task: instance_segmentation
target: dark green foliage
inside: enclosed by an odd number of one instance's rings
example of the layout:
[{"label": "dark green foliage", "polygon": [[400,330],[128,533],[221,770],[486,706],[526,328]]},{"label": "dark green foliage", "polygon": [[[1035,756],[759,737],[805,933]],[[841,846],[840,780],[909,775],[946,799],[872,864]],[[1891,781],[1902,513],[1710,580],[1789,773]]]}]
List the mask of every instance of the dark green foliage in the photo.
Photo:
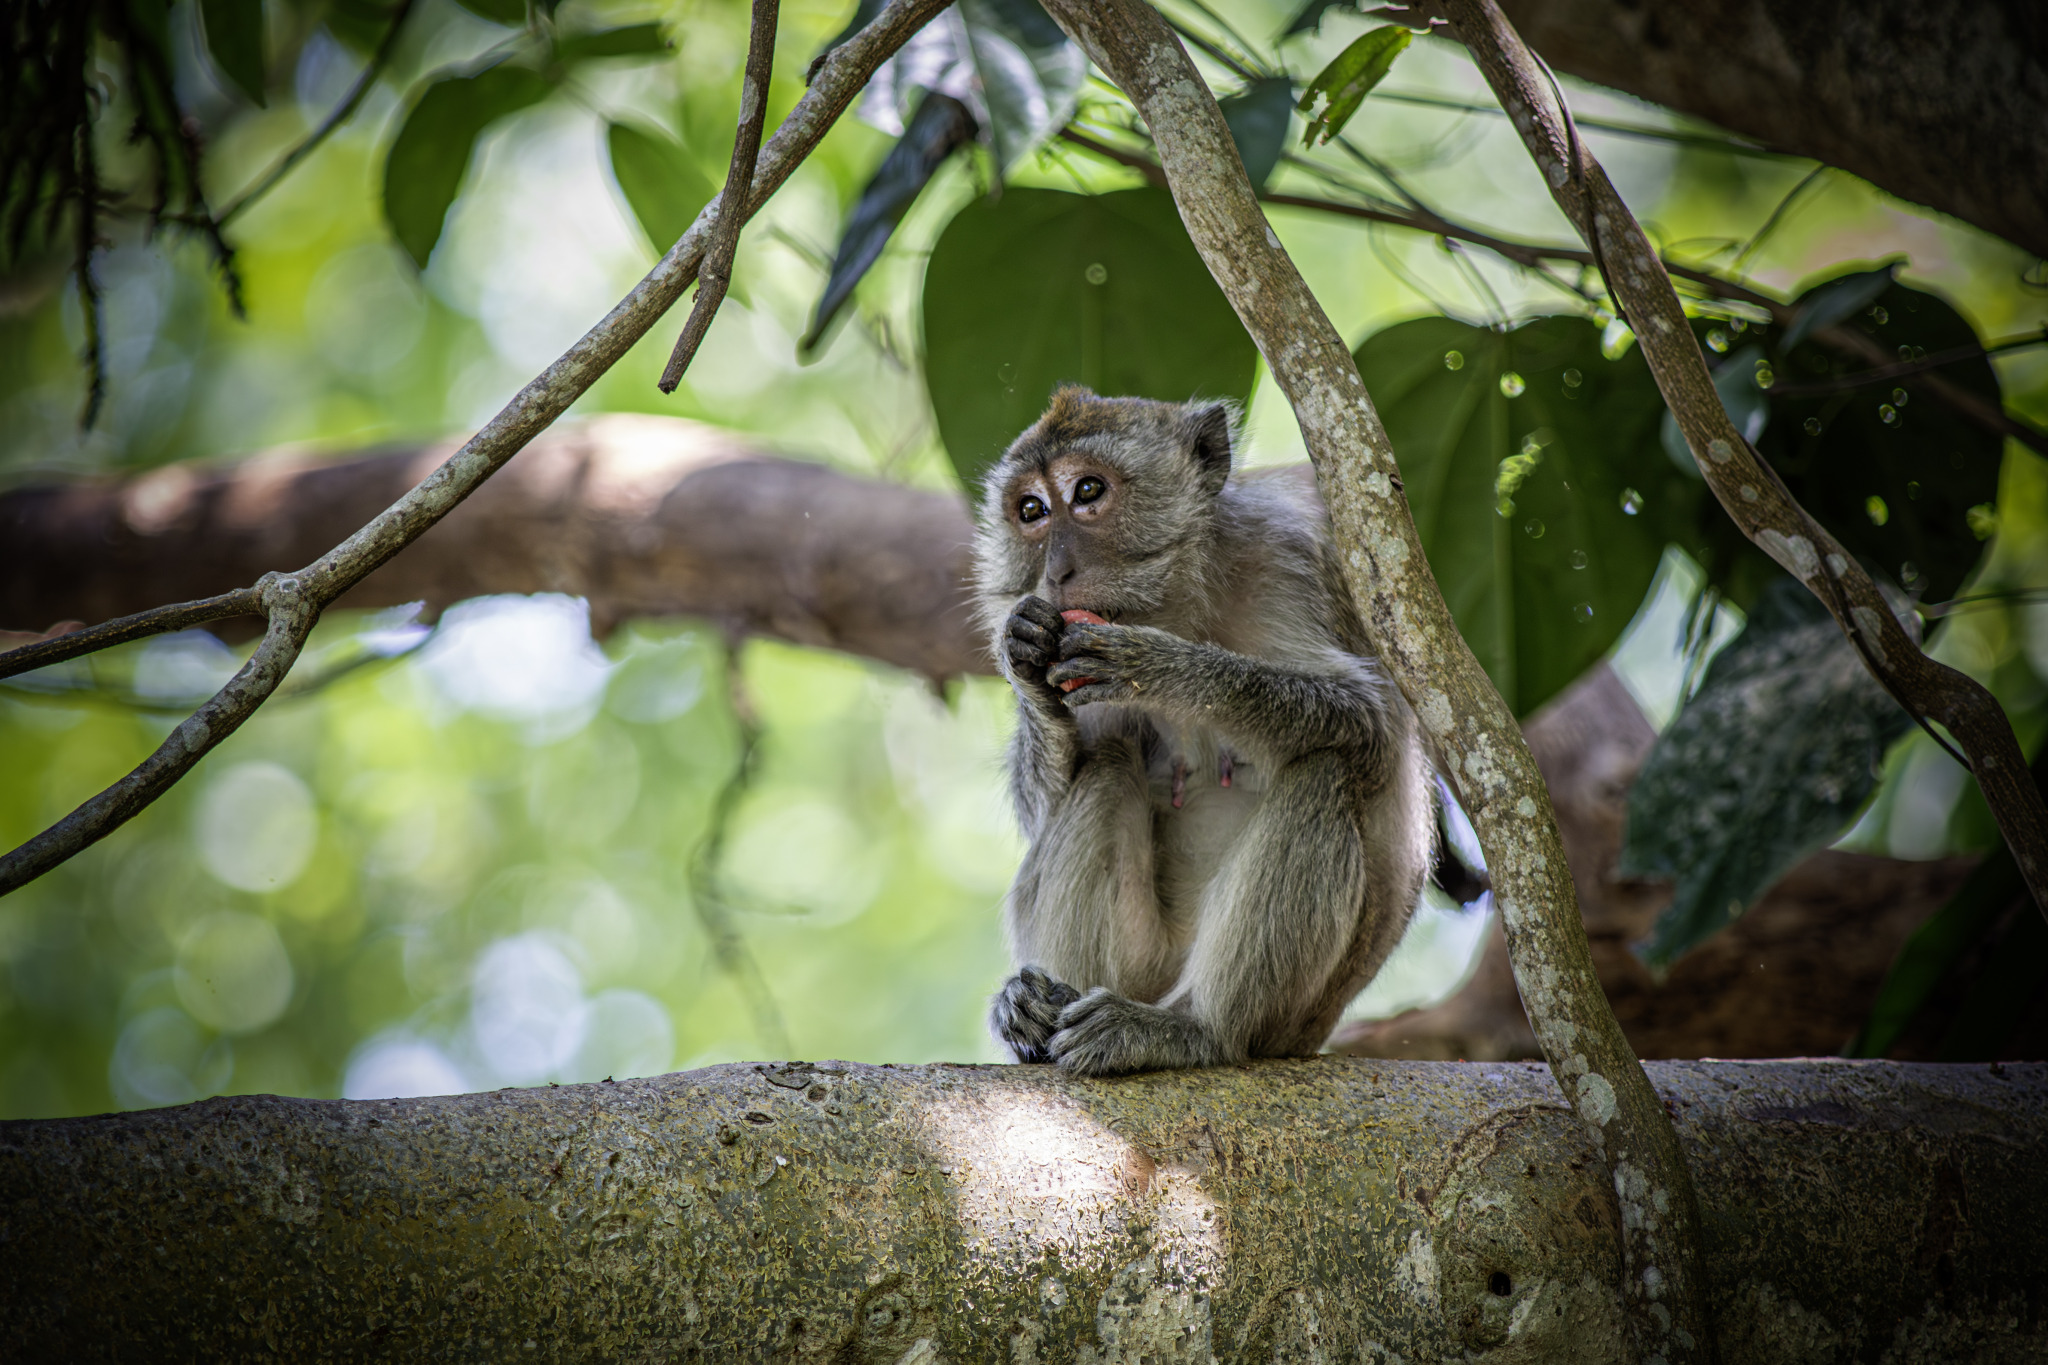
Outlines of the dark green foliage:
[{"label": "dark green foliage", "polygon": [[846,222],[826,286],[815,311],[812,325],[801,344],[806,351],[816,346],[861,279],[879,257],[893,231],[937,170],[958,149],[972,144],[978,132],[974,116],[962,102],[944,94],[928,93],[922,100],[907,129],[863,191]]},{"label": "dark green foliage", "polygon": [[555,52],[558,60],[567,63],[606,58],[660,57],[669,54],[670,48],[660,24],[649,22],[590,32],[565,35],[557,40]]},{"label": "dark green foliage", "polygon": [[1463,635],[1516,715],[1527,715],[1604,654],[1632,618],[1656,571],[1671,526],[1691,523],[1701,493],[1660,451],[1655,430],[1662,404],[1646,364],[1634,350],[1611,362],[1600,351],[1600,328],[1582,318],[1543,318],[1506,334],[1442,318],[1417,319],[1379,332],[1358,348],[1357,361],[1397,453],[1409,502],[1433,572]]},{"label": "dark green foliage", "polygon": [[679,239],[718,190],[682,147],[666,136],[629,124],[613,123],[608,126],[607,147],[614,178],[633,215],[655,251],[663,254]]},{"label": "dark green foliage", "polygon": [[1651,967],[1662,968],[1742,914],[1772,883],[1807,855],[1833,841],[1878,783],[1884,751],[1912,722],[1870,674],[1840,628],[1802,584],[1782,575],[1766,588],[1741,636],[1712,661],[1702,685],[1652,749],[1630,792],[1626,837],[1617,870],[1624,876],[1676,879],[1675,895],[1637,951]]},{"label": "dark green foliage", "polygon": [[1238,92],[1218,102],[1249,177],[1255,188],[1262,188],[1271,175],[1282,154],[1294,110],[1293,83],[1287,76],[1255,79]]},{"label": "dark green foliage", "polygon": [[262,0],[201,0],[200,7],[208,52],[219,71],[260,107],[265,104],[266,36]]},{"label": "dark green foliage", "polygon": [[488,20],[513,27],[523,26],[527,20],[526,0],[457,0],[462,7]]},{"label": "dark green foliage", "polygon": [[460,188],[478,136],[493,121],[538,103],[553,89],[550,82],[537,71],[503,64],[473,76],[446,77],[431,84],[412,109],[387,156],[384,181],[384,212],[395,236],[419,268],[424,269],[442,231],[447,211]]},{"label": "dark green foliage", "polygon": [[[1989,360],[1971,357],[1924,374],[1858,385],[1850,381],[1872,363],[1843,356],[1810,339],[1811,331],[1831,323],[1858,331],[1881,344],[1888,357],[1910,360],[1979,343],[1970,325],[1940,296],[1892,282],[1889,269],[1841,276],[1801,292],[1801,318],[1782,334],[1750,332],[1756,343],[1730,337],[1734,352],[1717,364],[1716,381],[1725,396],[1748,389],[1768,398],[1768,419],[1753,443],[1795,496],[1849,551],[1926,601],[1954,597],[1981,554],[1985,519],[1973,530],[1970,510],[1995,503],[2004,438],[1967,420],[1928,394],[1926,380],[1932,373],[1999,408],[2003,400]],[[1696,535],[1685,540],[1718,586],[1737,602],[1747,602],[1778,572],[1718,508],[1708,505]],[[1702,336],[1727,326],[1703,321],[1697,325]],[[1747,409],[1727,403],[1740,427]]]},{"label": "dark green foliage", "polygon": [[1038,416],[1054,386],[1081,382],[1101,393],[1182,401],[1196,397],[1246,397],[1255,377],[1256,351],[1189,240],[1168,193],[1147,187],[1092,197],[1047,190],[1011,188],[999,200],[974,202],[956,217],[933,248],[922,293],[926,376],[942,438],[960,478],[969,488],[1013,437]]}]

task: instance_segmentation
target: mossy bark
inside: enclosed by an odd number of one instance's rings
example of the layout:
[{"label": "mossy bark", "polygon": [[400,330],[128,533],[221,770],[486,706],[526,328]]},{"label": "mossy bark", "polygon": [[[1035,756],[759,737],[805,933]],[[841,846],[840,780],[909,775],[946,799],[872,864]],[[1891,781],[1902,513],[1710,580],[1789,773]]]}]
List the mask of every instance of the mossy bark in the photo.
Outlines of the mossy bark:
[{"label": "mossy bark", "polygon": [[[251,1097],[100,1118],[0,1124],[0,1356],[9,1359],[806,1360],[884,1362],[1623,1360],[1620,1206],[1585,1135],[1542,1066],[1323,1059],[1089,1082],[1037,1067],[734,1065],[650,1080],[420,1100],[339,1102]],[[1651,1064],[1697,1177],[1723,1360],[2041,1360],[2048,1346],[2048,1066],[1946,1067],[1836,1062]]]}]

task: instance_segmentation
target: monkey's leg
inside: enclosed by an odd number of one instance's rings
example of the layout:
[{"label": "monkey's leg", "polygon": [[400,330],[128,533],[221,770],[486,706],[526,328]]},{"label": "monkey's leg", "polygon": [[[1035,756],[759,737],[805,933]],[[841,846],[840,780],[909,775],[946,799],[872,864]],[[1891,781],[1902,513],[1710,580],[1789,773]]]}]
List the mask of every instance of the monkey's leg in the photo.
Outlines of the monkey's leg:
[{"label": "monkey's leg", "polygon": [[1026,968],[1007,982],[991,1004],[991,1030],[1019,1061],[1049,1060],[1044,1047],[1062,1008],[1088,987],[1102,985],[1135,992],[1162,990],[1173,978],[1173,945],[1155,896],[1150,802],[1140,746],[1134,739],[1111,736],[1099,741],[1037,831],[1004,907],[1012,960]]},{"label": "monkey's leg", "polygon": [[1322,1038],[1307,1036],[1333,978],[1359,934],[1361,906],[1367,903],[1367,860],[1348,793],[1354,787],[1345,754],[1323,750],[1285,764],[1203,895],[1192,949],[1175,987],[1156,1005],[1147,1005],[1104,990],[1091,991],[1063,1011],[1049,1049],[1061,1067],[1095,1075],[1230,1063],[1254,1056],[1312,1052]]}]

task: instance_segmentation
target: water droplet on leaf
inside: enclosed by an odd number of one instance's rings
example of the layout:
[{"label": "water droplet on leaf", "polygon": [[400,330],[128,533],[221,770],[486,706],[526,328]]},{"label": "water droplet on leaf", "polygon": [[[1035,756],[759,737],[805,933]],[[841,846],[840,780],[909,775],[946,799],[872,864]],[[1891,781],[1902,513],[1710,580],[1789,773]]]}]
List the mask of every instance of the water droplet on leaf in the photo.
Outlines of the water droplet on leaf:
[{"label": "water droplet on leaf", "polygon": [[1532,539],[1541,539],[1547,530],[1544,522],[1537,518],[1533,518],[1524,525],[1525,533]]},{"label": "water droplet on leaf", "polygon": [[1888,425],[1897,425],[1899,418],[1896,408],[1888,403],[1879,405],[1878,414],[1881,420]]},{"label": "water droplet on leaf", "polygon": [[1569,388],[1577,388],[1583,383],[1583,374],[1575,367],[1566,369],[1562,375],[1563,383]]},{"label": "water droplet on leaf", "polygon": [[1105,266],[1100,263],[1092,263],[1084,269],[1084,277],[1090,284],[1099,286],[1105,284],[1107,279],[1107,271]]},{"label": "water droplet on leaf", "polygon": [[1594,607],[1588,602],[1579,602],[1573,609],[1573,618],[1579,624],[1585,624],[1590,623],[1594,616]]},{"label": "water droplet on leaf", "polygon": [[1902,388],[1895,388],[1891,395],[1893,404],[1897,407],[1903,407],[1907,405],[1909,397],[1908,392]]},{"label": "water droplet on leaf", "polygon": [[1636,490],[1632,488],[1624,488],[1620,496],[1620,508],[1627,515],[1633,516],[1638,514],[1642,509],[1644,502],[1642,495]]},{"label": "water droplet on leaf", "polygon": [[1725,353],[1729,345],[1728,333],[1719,328],[1715,328],[1708,331],[1706,338],[1706,344],[1713,351],[1717,353]]},{"label": "water droplet on leaf", "polygon": [[1503,395],[1509,398],[1519,397],[1525,390],[1525,383],[1520,375],[1512,371],[1507,371],[1502,373],[1499,380],[1499,388]]},{"label": "water droplet on leaf", "polygon": [[1584,570],[1588,564],[1588,556],[1584,550],[1580,549],[1572,552],[1570,559],[1572,568],[1576,570]]},{"label": "water droplet on leaf", "polygon": [[1869,314],[1880,326],[1888,323],[1888,312],[1882,305],[1872,306]]},{"label": "water droplet on leaf", "polygon": [[1824,426],[1818,417],[1809,416],[1803,423],[1805,431],[1810,435],[1820,435]]},{"label": "water droplet on leaf", "polygon": [[1444,356],[1444,362],[1446,369],[1453,371],[1461,369],[1464,364],[1464,357],[1460,351],[1453,349],[1447,351]]},{"label": "water droplet on leaf", "polygon": [[1884,526],[1889,521],[1889,508],[1880,496],[1873,494],[1868,497],[1865,504],[1865,512],[1874,526]]}]

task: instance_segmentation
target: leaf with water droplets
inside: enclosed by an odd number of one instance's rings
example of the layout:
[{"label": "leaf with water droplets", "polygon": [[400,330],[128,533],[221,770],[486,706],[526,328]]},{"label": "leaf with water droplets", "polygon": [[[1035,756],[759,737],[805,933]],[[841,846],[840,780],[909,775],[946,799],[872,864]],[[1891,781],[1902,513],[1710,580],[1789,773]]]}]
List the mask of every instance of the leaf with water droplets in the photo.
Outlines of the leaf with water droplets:
[{"label": "leaf with water droplets", "polygon": [[1702,685],[1653,747],[1630,791],[1625,842],[1617,869],[1621,875],[1676,880],[1674,896],[1636,952],[1652,967],[1661,969],[1739,916],[1793,865],[1838,837],[1876,786],[1884,752],[1911,722],[1870,674],[1835,622],[1802,584],[1782,575],[1765,590],[1741,635],[1712,661]]}]

